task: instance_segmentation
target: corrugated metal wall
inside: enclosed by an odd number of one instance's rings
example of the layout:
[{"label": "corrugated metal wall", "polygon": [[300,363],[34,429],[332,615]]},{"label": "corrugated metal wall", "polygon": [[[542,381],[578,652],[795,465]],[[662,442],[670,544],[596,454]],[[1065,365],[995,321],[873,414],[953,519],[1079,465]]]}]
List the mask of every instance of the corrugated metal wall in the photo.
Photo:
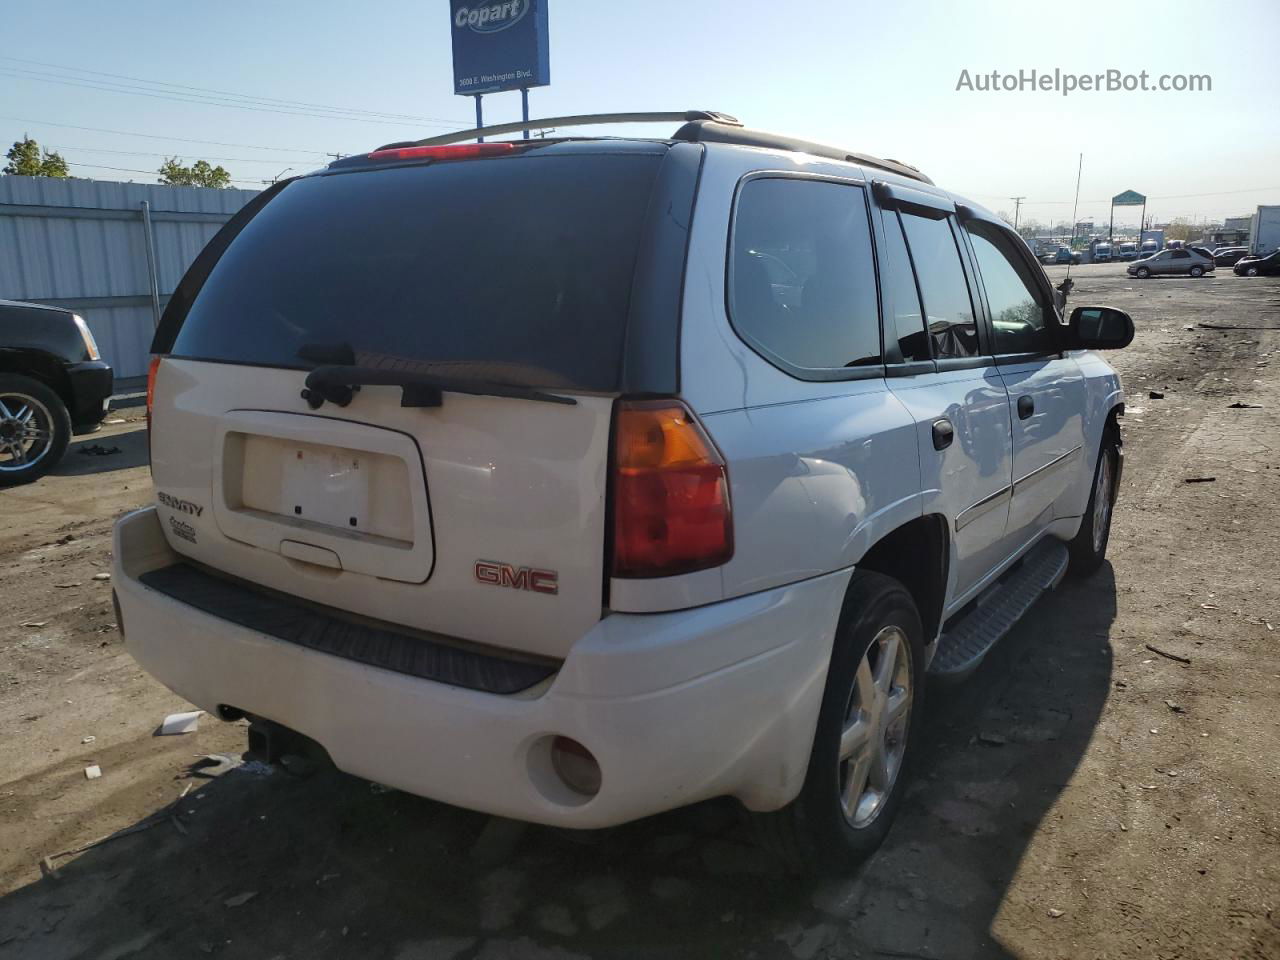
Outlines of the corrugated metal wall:
[{"label": "corrugated metal wall", "polygon": [[0,175],[0,299],[44,302],[76,309],[88,322],[104,356],[120,379],[145,375],[154,324],[144,226],[140,205],[146,200],[150,206],[161,308],[194,258],[222,224],[257,191],[201,188]]}]

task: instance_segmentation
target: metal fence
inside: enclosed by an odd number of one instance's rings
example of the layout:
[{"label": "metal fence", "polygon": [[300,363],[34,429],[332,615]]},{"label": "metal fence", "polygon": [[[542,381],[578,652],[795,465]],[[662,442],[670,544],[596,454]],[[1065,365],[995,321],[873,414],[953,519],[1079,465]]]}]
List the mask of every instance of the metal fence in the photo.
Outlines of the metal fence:
[{"label": "metal fence", "polygon": [[223,223],[257,192],[248,190],[199,188],[8,175],[0,177],[0,299],[33,301],[75,309],[91,327],[103,355],[122,379],[146,373],[150,341],[158,315],[190,263]]}]

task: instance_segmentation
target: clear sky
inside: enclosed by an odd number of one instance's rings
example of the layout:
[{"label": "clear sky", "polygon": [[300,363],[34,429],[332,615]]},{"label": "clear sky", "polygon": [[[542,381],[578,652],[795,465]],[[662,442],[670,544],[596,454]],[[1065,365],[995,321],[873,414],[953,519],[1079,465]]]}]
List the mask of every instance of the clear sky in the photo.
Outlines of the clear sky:
[{"label": "clear sky", "polygon": [[[1250,212],[1259,203],[1280,203],[1280,104],[1276,89],[1280,10],[1277,0],[1125,2],[911,3],[647,0],[550,0],[552,84],[531,92],[532,115],[701,108],[731,112],[753,126],[908,161],[942,184],[996,209],[1013,210],[1012,196],[1025,195],[1022,217],[1069,219],[1079,152],[1085,153],[1079,218],[1106,219],[1109,196],[1131,187],[1150,196],[1149,215],[1212,218]],[[81,176],[147,180],[166,154],[221,161],[244,186],[323,163],[325,151],[348,153],[473,125],[473,102],[452,93],[448,0],[271,0],[207,0],[199,5],[160,0],[67,0],[55,5],[6,1],[0,61],[0,140],[6,145],[25,132],[62,152]],[[960,75],[1057,69],[1085,75],[1107,70],[1212,76],[1212,92],[957,92]],[[259,98],[253,109],[164,99],[196,92],[191,87]],[[519,119],[519,94],[486,96],[486,122]],[[266,98],[366,111],[346,116],[298,116],[314,108],[260,101]],[[423,118],[414,121],[370,116],[373,112]],[[1117,220],[1137,222],[1136,209]]]}]

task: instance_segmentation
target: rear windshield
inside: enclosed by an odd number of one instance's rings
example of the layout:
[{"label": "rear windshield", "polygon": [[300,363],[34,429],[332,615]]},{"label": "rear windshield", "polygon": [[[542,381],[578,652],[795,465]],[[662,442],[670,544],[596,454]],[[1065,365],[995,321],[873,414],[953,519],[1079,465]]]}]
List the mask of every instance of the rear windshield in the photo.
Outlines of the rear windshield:
[{"label": "rear windshield", "polygon": [[305,369],[338,357],[349,347],[358,365],[408,367],[426,372],[553,388],[610,391],[617,388],[632,279],[647,206],[661,156],[612,154],[478,160],[310,177],[291,183],[249,222],[218,261],[194,301],[173,343],[172,354],[188,358]]}]

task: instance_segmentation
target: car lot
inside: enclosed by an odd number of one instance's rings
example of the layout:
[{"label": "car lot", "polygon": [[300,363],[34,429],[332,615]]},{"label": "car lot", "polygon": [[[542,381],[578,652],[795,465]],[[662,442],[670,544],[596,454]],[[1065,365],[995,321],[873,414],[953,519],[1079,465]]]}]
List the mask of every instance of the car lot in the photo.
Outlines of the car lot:
[{"label": "car lot", "polygon": [[[1134,346],[1112,357],[1129,393],[1125,473],[1108,566],[1087,582],[1067,582],[1040,604],[964,686],[932,688],[926,741],[906,808],[883,850],[857,876],[799,883],[751,844],[731,804],[710,804],[607,831],[583,834],[503,823],[321,771],[305,779],[251,768],[190,780],[197,755],[240,751],[244,729],[205,718],[196,735],[153,739],[154,726],[183,703],[138,671],[115,632],[107,581],[110,521],[151,498],[143,425],[136,419],[75,442],[61,467],[38,484],[0,492],[0,623],[5,634],[0,679],[0,915],[0,957],[144,956],[465,958],[594,956],[1269,957],[1280,955],[1280,756],[1276,755],[1280,547],[1273,533],[1279,518],[1280,280],[1230,276],[1130,280],[1122,264],[1071,267],[1074,305],[1104,303],[1132,312],[1139,331]],[[40,859],[150,818],[192,783],[192,791],[153,827],[57,862],[59,876],[41,879]],[[100,765],[102,779],[85,780],[86,765]]]}]

